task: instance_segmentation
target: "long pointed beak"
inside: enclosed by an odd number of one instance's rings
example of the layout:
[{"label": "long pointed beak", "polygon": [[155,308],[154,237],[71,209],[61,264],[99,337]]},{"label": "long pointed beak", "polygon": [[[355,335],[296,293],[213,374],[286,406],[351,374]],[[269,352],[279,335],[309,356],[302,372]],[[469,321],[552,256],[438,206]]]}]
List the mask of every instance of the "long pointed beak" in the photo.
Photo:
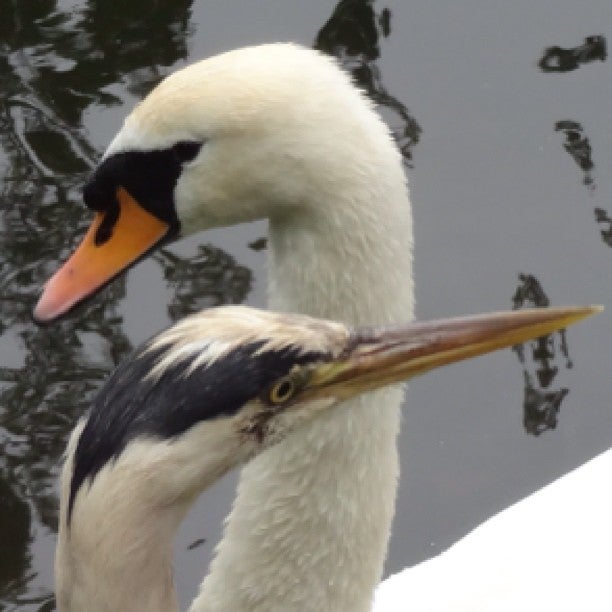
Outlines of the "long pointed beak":
[{"label": "long pointed beak", "polygon": [[117,189],[117,198],[119,205],[119,215],[113,228],[110,238],[100,245],[96,244],[96,235],[104,219],[104,213],[96,213],[93,221],[81,244],[69,259],[48,281],[34,311],[34,317],[37,321],[44,322],[50,321],[64,314],[80,301],[93,293],[134,262],[163,238],[169,230],[169,226],[142,208],[123,187]]},{"label": "long pointed beak", "polygon": [[585,306],[522,310],[438,320],[376,330],[356,331],[352,336],[343,355],[333,361],[317,366],[302,394],[302,398],[326,396],[344,399],[365,391],[412,378],[438,367],[520,343],[566,327],[603,310],[602,306]]}]

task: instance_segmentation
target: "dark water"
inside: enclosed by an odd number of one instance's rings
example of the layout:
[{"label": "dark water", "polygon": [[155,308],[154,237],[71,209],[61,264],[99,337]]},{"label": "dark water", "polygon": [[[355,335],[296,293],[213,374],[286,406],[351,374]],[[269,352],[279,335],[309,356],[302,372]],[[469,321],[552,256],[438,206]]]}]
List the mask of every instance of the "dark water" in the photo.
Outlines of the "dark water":
[{"label": "dark water", "polygon": [[[168,72],[195,59],[237,46],[276,40],[295,40],[337,55],[376,101],[396,135],[410,180],[415,219],[418,316],[422,318],[532,305],[612,302],[609,297],[612,266],[612,76],[606,55],[612,12],[608,0],[487,2],[474,0],[427,3],[350,1],[319,2],[135,0],[119,3],[0,0],[0,423],[0,610],[52,610],[52,564],[57,512],[56,476],[68,432],[110,370],[134,345],[172,321],[204,306],[243,301],[264,306],[265,223],[218,230],[170,245],[109,286],[97,299],[53,327],[38,328],[29,317],[41,286],[82,235],[89,220],[80,203],[80,186],[132,105]],[[387,571],[393,571],[439,552],[485,518],[612,445],[612,407],[609,402],[608,346],[612,338],[609,312],[588,323],[542,341],[432,374],[410,386],[401,441],[403,476]],[[179,594],[189,602],[205,569],[233,494],[235,477],[229,477],[206,493],[180,532],[176,548]],[[546,517],[534,517],[546,531]]]}]

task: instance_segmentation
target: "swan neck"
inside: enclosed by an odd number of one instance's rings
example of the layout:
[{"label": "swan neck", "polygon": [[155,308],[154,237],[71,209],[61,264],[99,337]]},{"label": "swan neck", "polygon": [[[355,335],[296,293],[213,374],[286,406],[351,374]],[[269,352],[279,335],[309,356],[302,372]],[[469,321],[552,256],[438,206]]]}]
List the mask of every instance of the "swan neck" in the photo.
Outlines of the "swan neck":
[{"label": "swan neck", "polygon": [[[211,567],[190,612],[281,612],[302,610],[367,612],[371,608],[374,589],[381,578],[394,509],[399,469],[396,446],[402,390],[393,387],[356,398],[300,430],[247,465],[242,473],[234,505]],[[398,174],[392,182],[373,183],[359,193],[346,189],[327,202],[319,200],[319,207],[307,206],[295,216],[270,219],[269,303],[273,309],[338,319],[351,324],[381,324],[412,319],[411,228],[410,211],[403,177]]]},{"label": "swan neck", "polygon": [[405,186],[400,190],[379,190],[372,196],[372,188],[367,192],[374,200],[362,201],[365,196],[345,192],[327,206],[307,208],[298,216],[270,220],[269,289],[268,298],[271,309],[306,313],[310,315],[335,319],[354,325],[379,325],[409,321],[413,315],[412,254],[412,224]]}]

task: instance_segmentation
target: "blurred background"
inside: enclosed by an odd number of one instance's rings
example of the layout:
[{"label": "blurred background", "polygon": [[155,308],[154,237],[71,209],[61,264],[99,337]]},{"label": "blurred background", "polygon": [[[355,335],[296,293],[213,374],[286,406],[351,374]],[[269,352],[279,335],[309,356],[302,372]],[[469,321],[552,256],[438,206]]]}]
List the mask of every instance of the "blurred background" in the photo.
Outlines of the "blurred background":
[{"label": "blurred background", "polygon": [[[293,2],[277,1],[133,0],[124,3],[41,0],[0,2],[0,610],[53,611],[53,556],[57,518],[57,477],[66,437],[109,372],[136,345],[171,322],[206,306],[242,302],[265,307],[266,222],[207,232],[167,246],[109,285],[96,299],[53,326],[40,328],[30,314],[43,284],[78,242],[91,218],[81,203],[81,187],[130,108],[168,73],[188,63],[231,48],[270,41],[296,41],[336,56],[378,105],[402,152],[410,183],[415,220],[417,316],[427,318],[491,310],[576,303],[604,303],[609,311],[581,326],[520,347],[434,373],[409,385],[400,446],[403,470],[387,574],[437,554],[488,517],[612,445],[612,409],[608,400],[612,248],[612,79],[606,48],[610,18],[609,0],[442,1],[431,3],[361,0]],[[183,607],[191,600],[206,569],[234,494],[234,473],[205,493],[181,530],[176,545],[177,586]],[[548,576],[541,588],[555,589],[554,576]],[[547,516],[533,517],[546,531]]]}]

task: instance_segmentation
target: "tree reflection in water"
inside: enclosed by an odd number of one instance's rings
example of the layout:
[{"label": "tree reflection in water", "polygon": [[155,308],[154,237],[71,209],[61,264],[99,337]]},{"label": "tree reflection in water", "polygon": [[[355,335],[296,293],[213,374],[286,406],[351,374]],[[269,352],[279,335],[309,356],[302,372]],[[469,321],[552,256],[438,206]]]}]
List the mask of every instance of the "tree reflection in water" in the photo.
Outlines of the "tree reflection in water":
[{"label": "tree reflection in water", "polygon": [[612,220],[606,210],[597,207],[594,209],[596,222],[600,225],[600,232],[602,239],[608,246],[612,247]]},{"label": "tree reflection in water", "polygon": [[[527,433],[537,436],[548,430],[556,427],[561,403],[569,391],[567,387],[554,386],[555,379],[561,370],[572,368],[572,364],[569,355],[565,329],[523,344],[514,346],[512,350],[516,353],[523,369],[524,383],[523,424]],[[520,283],[512,299],[514,310],[529,307],[549,307],[549,300],[537,278],[530,274],[519,274]]]},{"label": "tree reflection in water", "polygon": [[605,37],[602,35],[587,36],[583,44],[573,48],[563,48],[559,46],[550,47],[545,50],[541,59],[539,60],[538,65],[543,72],[567,72],[575,70],[583,64],[589,63],[597,60],[604,61],[607,57],[607,46]]},{"label": "tree reflection in water", "polygon": [[555,123],[555,131],[564,133],[565,137],[564,148],[583,172],[583,184],[591,190],[596,188],[595,182],[592,175],[592,171],[595,166],[592,160],[592,149],[588,137],[584,135],[582,126],[578,122],[569,120],[562,120]]},{"label": "tree reflection in water", "polygon": [[168,313],[171,320],[175,321],[200,310],[225,304],[242,302],[251,288],[252,272],[246,267],[237,265],[232,257],[220,249],[209,245],[199,245],[197,254],[188,258],[178,256],[167,249],[160,249],[153,257],[162,266],[165,280],[172,291],[172,300],[168,307]]},{"label": "tree reflection in water", "polygon": [[[595,167],[592,157],[592,149],[588,138],[584,133],[582,126],[578,122],[569,120],[558,121],[555,125],[555,130],[563,132],[566,138],[563,146],[583,172],[583,184],[588,188],[592,195],[594,195],[596,185],[592,175],[592,171]],[[612,221],[607,210],[601,207],[597,206],[593,208],[595,220],[599,227],[602,240],[608,246],[612,247]]]},{"label": "tree reflection in water", "polygon": [[381,72],[376,63],[380,56],[380,40],[390,35],[392,14],[388,7],[376,12],[373,0],[341,0],[327,22],[320,30],[313,47],[337,57],[358,83],[376,103],[389,126],[398,144],[406,164],[410,167],[412,160],[412,148],[418,143],[421,128],[402,102],[387,92],[382,80]]},{"label": "tree reflection in water", "polygon": [[[602,62],[607,59],[607,44],[606,39],[603,35],[587,36],[583,45],[570,49],[566,49],[556,46],[546,49],[538,64],[543,72],[566,72],[575,70],[583,64],[598,60]],[[582,182],[593,196],[597,187],[592,173],[595,166],[592,157],[592,148],[588,137],[584,132],[582,125],[577,121],[566,119],[555,122],[555,131],[565,134],[564,148],[581,170],[583,175]],[[604,243],[612,247],[612,221],[607,210],[601,207],[594,207],[594,213],[595,219],[600,228],[600,234]]]}]

